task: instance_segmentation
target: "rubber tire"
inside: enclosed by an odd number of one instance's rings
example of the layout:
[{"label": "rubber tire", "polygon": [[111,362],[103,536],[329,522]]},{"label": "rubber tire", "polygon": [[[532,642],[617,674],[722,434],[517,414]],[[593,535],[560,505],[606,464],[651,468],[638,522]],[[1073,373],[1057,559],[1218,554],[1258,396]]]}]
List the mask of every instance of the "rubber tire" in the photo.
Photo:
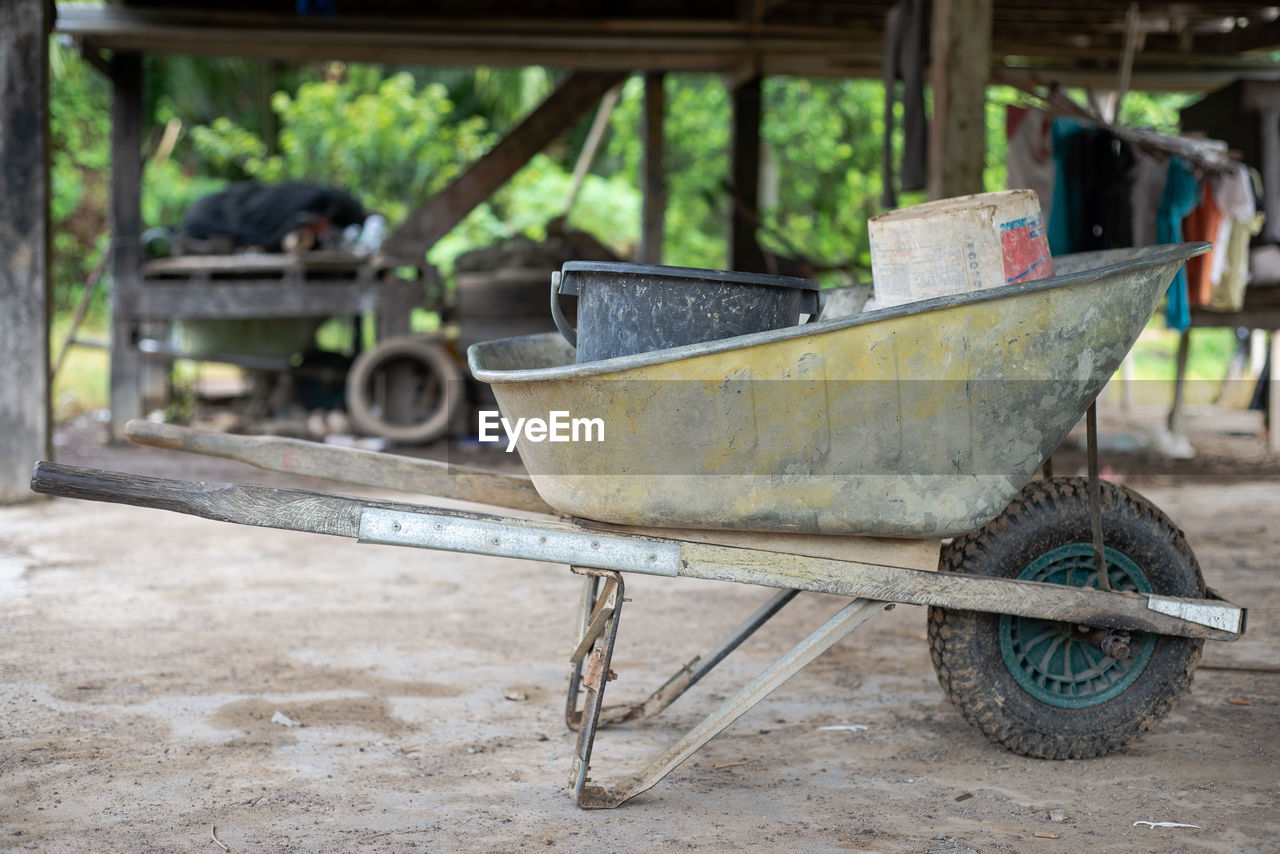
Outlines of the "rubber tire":
[{"label": "rubber tire", "polygon": [[[1021,755],[1047,759],[1075,759],[1104,755],[1123,746],[1139,733],[1150,729],[1169,712],[1190,683],[1204,640],[1157,635],[1155,649],[1143,672],[1118,695],[1095,706],[1077,709],[1056,708],[1032,696],[1014,680],[1001,654],[998,632],[1000,614],[929,608],[928,637],[933,664],[943,691],[968,721],[995,742]],[[1013,579],[1035,559],[1060,546],[1079,542],[1092,543],[1086,478],[1059,478],[1029,483],[1002,514],[980,530],[955,539],[943,551],[939,570]],[[1202,599],[1205,589],[1198,564],[1182,533],[1163,512],[1132,489],[1104,482],[1102,486],[1103,528],[1106,547],[1123,552],[1145,573],[1154,593]]]},{"label": "rubber tire", "polygon": [[[387,340],[362,353],[356,358],[346,379],[346,396],[348,413],[355,428],[365,434],[383,437],[401,444],[424,444],[438,439],[448,431],[454,412],[464,397],[463,374],[455,359],[444,346],[434,341],[419,338],[401,337]],[[385,420],[370,397],[369,386],[374,377],[392,362],[414,361],[425,374],[433,376],[439,384],[440,394],[436,405],[418,421],[409,424],[391,423]]]}]

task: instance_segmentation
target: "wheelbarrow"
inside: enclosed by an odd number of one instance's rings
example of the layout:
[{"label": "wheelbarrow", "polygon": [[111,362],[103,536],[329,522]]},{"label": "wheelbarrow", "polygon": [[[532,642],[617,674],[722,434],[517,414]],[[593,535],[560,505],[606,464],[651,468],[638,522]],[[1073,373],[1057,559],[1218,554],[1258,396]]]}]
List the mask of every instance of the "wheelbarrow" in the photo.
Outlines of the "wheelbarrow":
[{"label": "wheelbarrow", "polygon": [[[565,563],[583,577],[565,720],[578,735],[570,780],[574,801],[584,808],[614,807],[649,789],[731,723],[875,613],[901,603],[927,606],[931,654],[943,691],[985,735],[1017,753],[1044,758],[1084,758],[1114,751],[1168,712],[1190,681],[1205,638],[1233,641],[1244,632],[1246,612],[1207,589],[1190,546],[1172,521],[1138,493],[1096,478],[1096,442],[1090,441],[1090,478],[1032,478],[1093,401],[1138,336],[1178,267],[1207,243],[1087,254],[1055,259],[1058,277],[770,332],[578,365],[572,350],[552,334],[477,344],[469,352],[472,373],[490,383],[508,420],[565,412],[600,418],[606,442],[536,442],[527,432],[518,442],[529,476],[509,475],[280,438],[227,436],[138,421],[127,428],[134,442],[238,459],[263,468],[471,501],[525,514],[501,515],[243,484],[194,483],[38,463],[31,484],[36,492],[166,509],[223,521],[354,538],[363,542]],[[778,591],[711,650],[685,664],[640,704],[606,708],[603,704],[629,573],[740,582]],[[605,724],[649,718],[668,707],[803,590],[845,596],[850,602],[638,773],[607,789],[589,780],[596,731]]]}]

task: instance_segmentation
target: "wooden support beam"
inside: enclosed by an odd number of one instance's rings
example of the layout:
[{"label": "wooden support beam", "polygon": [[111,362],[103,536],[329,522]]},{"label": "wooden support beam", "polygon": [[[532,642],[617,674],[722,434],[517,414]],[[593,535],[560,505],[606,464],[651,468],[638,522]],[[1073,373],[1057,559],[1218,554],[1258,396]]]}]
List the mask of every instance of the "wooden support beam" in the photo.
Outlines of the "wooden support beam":
[{"label": "wooden support beam", "polygon": [[643,147],[642,174],[641,178],[643,197],[639,261],[648,264],[662,264],[667,193],[664,162],[665,74],[661,72],[649,72],[644,75],[645,90],[642,132]]},{"label": "wooden support beam", "polygon": [[136,317],[143,318],[234,319],[238,318],[352,316],[371,310],[388,324],[385,334],[407,334],[409,330],[409,312],[423,302],[422,282],[393,280],[388,282],[303,280],[287,281],[263,279],[230,281],[164,281],[143,283],[136,297]]},{"label": "wooden support beam", "polygon": [[1273,51],[1280,47],[1280,20],[1264,21],[1258,20],[1250,23],[1248,27],[1235,29],[1223,34],[1196,37],[1194,41],[1195,51],[1199,54],[1206,53],[1228,55],[1236,55],[1253,52]]},{"label": "wooden support beam", "polygon": [[934,110],[929,147],[929,188],[931,197],[937,199],[982,192],[985,161],[985,89],[989,82],[992,29],[992,0],[934,0],[932,18],[932,51],[931,74]]},{"label": "wooden support beam", "polygon": [[50,454],[49,327],[48,33],[51,22],[45,0],[13,0],[0,4],[0,197],[0,361],[5,375],[0,382],[0,505],[32,499],[28,484],[33,463]]},{"label": "wooden support beam", "polygon": [[452,183],[411,214],[406,220],[384,243],[383,253],[388,256],[418,260],[440,239],[460,223],[468,213],[487,198],[581,115],[596,105],[607,91],[625,78],[624,72],[575,72],[511,132]]},{"label": "wooden support beam", "polygon": [[140,281],[141,231],[140,195],[142,172],[142,60],[139,54],[119,53],[113,57],[111,212],[112,245],[110,393],[109,397],[111,438],[115,441],[123,440],[125,423],[143,414],[143,359],[136,346],[139,332],[135,312]]},{"label": "wooden support beam", "polygon": [[1261,168],[1263,188],[1263,205],[1266,218],[1265,223],[1265,234],[1268,239],[1275,240],[1280,234],[1280,109],[1270,108],[1259,111],[1259,134],[1262,156]]},{"label": "wooden support beam", "polygon": [[[732,110],[732,125],[730,145],[730,178],[732,190],[737,199],[752,212],[758,212],[759,200],[761,97],[761,76],[755,75],[735,85],[731,92]],[[756,238],[756,221],[737,205],[729,203],[728,266],[730,270],[763,273],[767,271],[763,254]]]}]

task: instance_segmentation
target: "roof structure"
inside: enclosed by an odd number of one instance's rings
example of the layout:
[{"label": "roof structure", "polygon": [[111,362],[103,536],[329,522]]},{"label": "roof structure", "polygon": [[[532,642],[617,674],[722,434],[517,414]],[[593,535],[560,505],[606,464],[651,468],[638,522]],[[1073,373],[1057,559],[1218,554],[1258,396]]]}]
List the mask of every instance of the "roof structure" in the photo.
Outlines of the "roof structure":
[{"label": "roof structure", "polygon": [[[542,0],[470,0],[466,3],[402,0],[224,0],[211,7],[168,0],[118,0],[97,6],[61,2],[57,7],[56,31],[81,40],[87,48],[258,57],[292,60],[329,59],[439,65],[541,65],[564,68],[730,72],[851,77],[880,76],[885,17],[892,0],[641,0]],[[1128,43],[1133,43],[1132,89],[1212,89],[1234,79],[1280,79],[1280,66],[1266,55],[1280,48],[1280,5],[1239,0],[1145,0],[1135,4],[1102,0],[993,0],[991,55],[994,77],[1104,87],[1116,81]]]}]

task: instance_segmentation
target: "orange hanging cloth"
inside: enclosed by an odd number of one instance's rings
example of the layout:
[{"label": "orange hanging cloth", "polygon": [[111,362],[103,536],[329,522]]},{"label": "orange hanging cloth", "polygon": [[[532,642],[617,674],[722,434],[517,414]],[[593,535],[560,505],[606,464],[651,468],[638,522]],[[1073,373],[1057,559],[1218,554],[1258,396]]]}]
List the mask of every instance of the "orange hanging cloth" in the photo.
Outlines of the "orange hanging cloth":
[{"label": "orange hanging cloth", "polygon": [[[1189,242],[1200,241],[1214,241],[1225,214],[1215,201],[1210,181],[1204,180],[1200,204],[1183,220],[1183,239]],[[1227,249],[1215,245],[1210,253],[1190,259],[1186,264],[1189,304],[1199,306],[1208,304],[1213,288],[1211,276],[1211,260],[1216,253]]]}]

